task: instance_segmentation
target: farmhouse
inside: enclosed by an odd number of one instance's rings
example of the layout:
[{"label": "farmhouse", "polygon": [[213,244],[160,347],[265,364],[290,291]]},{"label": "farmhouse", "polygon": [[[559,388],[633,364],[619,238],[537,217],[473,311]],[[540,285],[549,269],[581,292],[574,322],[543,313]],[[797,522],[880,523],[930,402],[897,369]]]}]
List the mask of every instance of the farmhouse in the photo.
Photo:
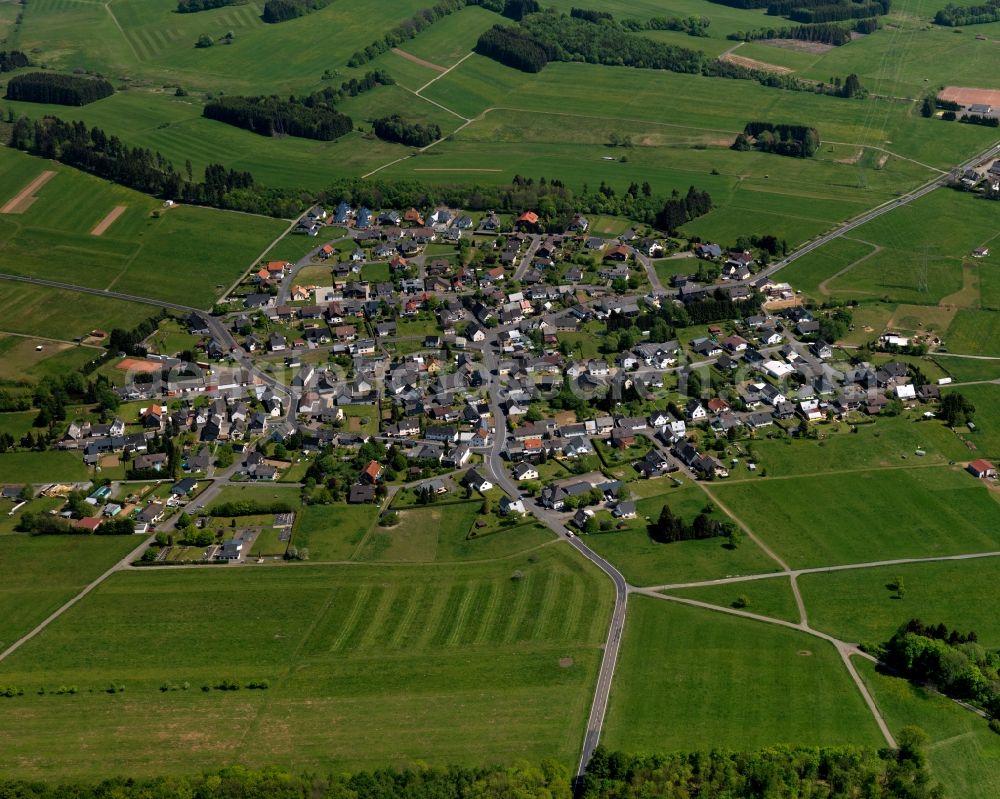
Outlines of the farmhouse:
[{"label": "farmhouse", "polygon": [[991,463],[983,459],[978,459],[970,462],[966,468],[968,472],[979,479],[996,479],[997,475],[996,467]]}]

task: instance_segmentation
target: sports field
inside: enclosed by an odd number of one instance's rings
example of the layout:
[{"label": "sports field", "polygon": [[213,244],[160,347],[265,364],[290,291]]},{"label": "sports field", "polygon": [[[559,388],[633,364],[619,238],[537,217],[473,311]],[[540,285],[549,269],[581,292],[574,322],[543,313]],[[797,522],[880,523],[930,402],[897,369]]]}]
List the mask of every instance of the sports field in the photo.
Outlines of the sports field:
[{"label": "sports field", "polygon": [[603,741],[610,747],[630,751],[661,751],[710,748],[746,749],[780,743],[815,745],[848,744],[880,745],[881,735],[832,645],[799,632],[636,595],[630,602],[617,676],[612,691]]},{"label": "sports field", "polygon": [[[185,206],[162,210],[157,200],[65,167],[9,149],[0,151],[0,199],[16,196],[46,168],[56,173],[37,192],[37,198],[23,213],[0,215],[0,251],[6,272],[207,307],[288,227],[286,222],[243,214]],[[99,237],[91,233],[119,206],[127,207]]]},{"label": "sports field", "polygon": [[[0,754],[0,768],[7,774],[54,777],[193,772],[224,762],[324,769],[411,763],[418,758],[437,763],[481,763],[484,750],[497,762],[552,756],[569,763],[577,756],[611,602],[610,581],[562,547],[552,547],[533,554],[492,563],[457,566],[301,567],[140,572],[116,575],[0,666],[0,681],[30,688],[14,713],[0,717],[0,733],[8,743]],[[271,681],[267,691],[201,691],[223,679]],[[36,696],[37,687],[79,686],[77,697]],[[57,728],[63,741],[57,752],[45,743]],[[125,694],[103,694],[108,683],[125,684]],[[190,689],[160,692],[161,685],[188,682]],[[150,618],[149,603],[172,611]]]}]

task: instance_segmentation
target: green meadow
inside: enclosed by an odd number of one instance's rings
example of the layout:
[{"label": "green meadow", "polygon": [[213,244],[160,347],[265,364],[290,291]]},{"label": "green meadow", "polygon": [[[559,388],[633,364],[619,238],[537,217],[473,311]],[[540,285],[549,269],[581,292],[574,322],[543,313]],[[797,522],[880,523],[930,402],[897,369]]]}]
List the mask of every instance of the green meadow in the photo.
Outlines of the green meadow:
[{"label": "green meadow", "polygon": [[[637,498],[637,519],[622,522],[624,528],[585,536],[583,540],[596,552],[613,563],[633,585],[660,585],[669,583],[709,579],[775,570],[776,564],[751,541],[745,540],[736,550],[726,547],[727,540],[722,538],[661,544],[653,541],[647,533],[648,522],[657,520],[664,505],[669,505],[673,513],[690,522],[711,501],[695,484],[667,489],[661,480],[635,484],[637,494],[648,485],[658,493]],[[716,511],[715,518],[726,519]],[[605,513],[600,516],[610,518],[609,514]]]},{"label": "green meadow", "polygon": [[918,726],[928,734],[927,756],[932,776],[944,785],[948,795],[970,799],[991,799],[1000,793],[1000,737],[989,729],[986,721],[942,696],[898,678],[879,673],[871,663],[855,658],[856,665],[891,730],[896,734],[905,726]]},{"label": "green meadow", "polygon": [[30,536],[16,534],[0,536],[0,652],[28,632],[83,588],[140,544],[141,538],[128,536]]},{"label": "green meadow", "polygon": [[747,749],[783,743],[810,745],[853,744],[879,746],[882,737],[833,646],[805,633],[642,596],[630,598],[628,616],[617,673],[611,695],[603,740],[608,747],[631,751],[661,751],[718,748]]},{"label": "green meadow", "polygon": [[757,614],[798,623],[800,615],[787,577],[776,577],[772,579],[753,580],[736,583],[703,586],[679,589],[671,589],[663,593],[726,607],[738,608]]},{"label": "green meadow", "polygon": [[[5,272],[207,307],[252,264],[255,258],[288,226],[284,221],[185,205],[164,210],[154,199],[63,166],[11,150],[0,151],[0,166],[12,168],[0,177],[0,198],[6,203],[46,169],[57,173],[36,192],[37,200],[23,213],[0,216],[0,246]],[[128,209],[99,237],[91,232],[113,209],[123,204]]]},{"label": "green meadow", "polygon": [[717,485],[711,490],[728,509],[751,528],[794,567],[810,567],[908,557],[927,557],[1000,550],[1000,507],[993,493],[957,466],[863,471],[848,473]]},{"label": "green meadow", "polygon": [[[1000,644],[1000,624],[990,602],[982,601],[993,591],[1000,573],[1000,559],[991,556],[972,560],[931,562],[803,575],[797,580],[809,612],[810,624],[843,640],[872,643],[887,640],[897,628],[914,617],[933,624],[943,623],[950,628],[975,631],[984,646],[994,648]],[[899,577],[903,580],[904,592],[900,599],[892,586]]]},{"label": "green meadow", "polygon": [[[131,774],[192,773],[224,762],[322,769],[403,765],[417,761],[477,764],[486,750],[496,762],[553,756],[568,764],[576,757],[589,707],[611,601],[611,583],[563,546],[495,563],[439,566],[273,567],[136,572],[115,575],[0,666],[0,682],[26,687],[15,712],[0,717],[0,733],[8,743],[0,754],[4,774],[52,778]],[[269,690],[201,691],[224,680],[269,680]],[[48,693],[60,685],[76,685],[80,692],[71,698]],[[124,694],[104,694],[107,684],[125,685]],[[57,751],[48,744],[57,728],[63,738]],[[170,610],[152,615],[150,606]]]}]

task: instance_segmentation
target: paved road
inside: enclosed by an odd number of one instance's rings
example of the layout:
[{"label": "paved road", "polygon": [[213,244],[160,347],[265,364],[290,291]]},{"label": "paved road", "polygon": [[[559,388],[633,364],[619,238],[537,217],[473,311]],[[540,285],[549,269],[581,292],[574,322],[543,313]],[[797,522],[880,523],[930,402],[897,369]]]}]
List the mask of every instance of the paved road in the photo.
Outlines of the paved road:
[{"label": "paved road", "polygon": [[[889,201],[842,224],[833,230],[806,244],[783,259],[770,265],[754,276],[750,282],[772,275],[795,261],[836,238],[886,213],[914,201],[947,184],[951,173],[946,173],[901,196],[895,200]],[[960,172],[977,165],[988,158],[1000,154],[1000,141],[957,166],[951,172]]]},{"label": "paved road", "polygon": [[[578,536],[567,536],[564,516],[540,507],[533,507],[535,517],[545,524],[561,539],[569,542],[578,552],[609,576],[615,587],[615,603],[606,638],[603,655],[578,767],[577,775],[582,775],[599,741],[615,671],[625,623],[629,585],[621,573],[609,562],[590,549]],[[488,454],[487,463],[496,483],[512,497],[522,497],[521,492],[508,475],[501,456],[505,442],[506,418],[501,403],[501,391],[493,390],[488,393],[495,428],[494,443]],[[499,332],[494,328],[482,344],[483,362],[492,379],[498,360],[494,346]]]}]

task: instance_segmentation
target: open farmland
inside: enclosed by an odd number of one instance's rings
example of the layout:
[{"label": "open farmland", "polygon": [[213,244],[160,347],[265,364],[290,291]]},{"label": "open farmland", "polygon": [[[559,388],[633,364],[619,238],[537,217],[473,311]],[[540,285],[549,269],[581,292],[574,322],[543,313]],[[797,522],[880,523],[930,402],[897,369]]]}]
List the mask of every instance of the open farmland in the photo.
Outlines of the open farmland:
[{"label": "open farmland", "polygon": [[663,593],[726,607],[741,608],[753,613],[793,622],[799,622],[799,612],[787,577],[757,580],[720,585],[670,589]]},{"label": "open farmland", "polygon": [[3,317],[0,327],[3,331],[23,335],[37,335],[67,341],[85,336],[95,329],[109,331],[116,327],[128,329],[156,313],[156,309],[150,306],[126,302],[94,295],[76,293],[72,291],[46,288],[10,281],[2,281],[0,300]]},{"label": "open farmland", "polygon": [[606,744],[629,751],[662,751],[699,748],[750,748],[778,743],[822,745],[851,743],[877,745],[882,738],[833,647],[811,636],[765,624],[721,616],[712,612],[641,596],[631,599],[618,676],[612,692],[607,723]]},{"label": "open farmland", "polygon": [[1000,506],[994,493],[957,467],[932,467],[869,471],[728,484],[712,488],[711,492],[793,566],[802,567],[861,562],[899,557],[930,557],[1000,549]]},{"label": "open farmland", "polygon": [[[579,747],[611,598],[609,582],[562,547],[490,564],[440,567],[360,566],[341,571],[321,566],[236,570],[162,571],[116,575],[0,666],[0,680],[35,687],[73,683],[85,689],[77,698],[25,695],[16,714],[0,719],[3,738],[11,742],[0,754],[0,767],[6,774],[84,776],[124,770],[131,774],[195,771],[225,761],[317,768],[375,766],[418,760],[478,764],[485,746],[497,762],[552,756],[569,763]],[[269,691],[203,692],[197,689],[227,677],[240,681],[269,679]],[[58,754],[43,745],[56,726],[67,736]],[[86,693],[85,687],[103,688],[110,681],[127,685],[125,694]],[[164,748],[156,729],[197,745]],[[175,609],[152,622],[144,603]],[[191,685],[190,691],[159,692],[164,682]]]},{"label": "open farmland", "polygon": [[929,734],[927,754],[932,776],[947,786],[951,795],[972,799],[992,799],[1000,790],[1000,738],[989,729],[985,721],[948,699],[904,680],[878,673],[872,664],[858,660],[857,666],[892,731],[897,734],[905,726],[916,725]]},{"label": "open farmland", "polygon": [[116,536],[45,536],[31,537],[20,534],[0,535],[0,651],[4,650],[137,546],[142,539]]},{"label": "open farmland", "polygon": [[[38,190],[38,197],[23,214],[0,216],[0,248],[6,272],[205,307],[209,306],[288,225],[282,221],[209,209],[183,206],[162,210],[154,199],[55,164],[56,175]],[[26,185],[25,177],[49,167],[50,162],[10,150],[0,151],[0,165],[13,167],[0,181],[0,196],[13,196]],[[128,208],[100,238],[90,233],[118,204]]]},{"label": "open farmland", "polygon": [[[902,625],[912,618],[946,624],[949,628],[976,631],[983,646],[994,648],[1000,644],[1000,622],[990,603],[981,600],[993,590],[1000,575],[1000,558],[986,557],[969,561],[919,563],[804,575],[799,578],[799,585],[808,608],[812,625],[842,639],[860,642],[878,642],[886,640]],[[904,582],[905,590],[902,598],[897,598],[895,590],[889,588],[900,577]]]}]

